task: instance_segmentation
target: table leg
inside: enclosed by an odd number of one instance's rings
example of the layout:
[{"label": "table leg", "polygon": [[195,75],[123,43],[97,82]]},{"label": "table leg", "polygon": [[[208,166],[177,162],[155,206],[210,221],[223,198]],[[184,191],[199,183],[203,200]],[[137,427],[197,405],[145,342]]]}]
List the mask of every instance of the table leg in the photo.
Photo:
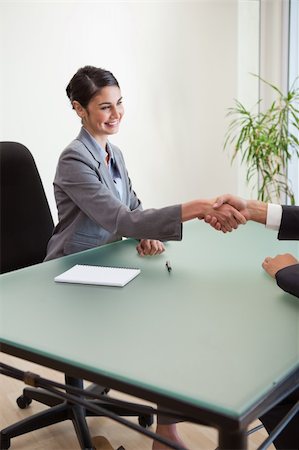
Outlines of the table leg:
[{"label": "table leg", "polygon": [[239,430],[234,432],[222,429],[223,430],[219,430],[219,450],[247,450],[247,436],[246,431],[241,431]]}]

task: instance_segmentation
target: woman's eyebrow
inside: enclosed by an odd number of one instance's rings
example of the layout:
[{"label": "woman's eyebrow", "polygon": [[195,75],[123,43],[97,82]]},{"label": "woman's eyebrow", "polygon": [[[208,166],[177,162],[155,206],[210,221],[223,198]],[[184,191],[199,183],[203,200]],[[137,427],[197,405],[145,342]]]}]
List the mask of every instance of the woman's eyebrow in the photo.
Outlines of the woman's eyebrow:
[{"label": "woman's eyebrow", "polygon": [[[99,106],[107,105],[111,105],[113,103],[111,102],[102,102],[104,103],[99,103]],[[123,97],[120,97],[117,101],[117,103],[123,99]]]}]

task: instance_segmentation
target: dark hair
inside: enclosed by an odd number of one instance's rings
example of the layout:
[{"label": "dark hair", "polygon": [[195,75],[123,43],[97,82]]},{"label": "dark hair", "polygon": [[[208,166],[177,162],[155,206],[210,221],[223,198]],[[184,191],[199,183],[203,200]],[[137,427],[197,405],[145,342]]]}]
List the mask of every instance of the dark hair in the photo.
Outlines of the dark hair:
[{"label": "dark hair", "polygon": [[118,82],[112,73],[108,71],[103,69],[90,66],[86,66],[79,69],[70,81],[66,89],[67,95],[71,102],[75,100],[79,102],[82,107],[86,108],[89,102],[95,94],[97,94],[103,87],[108,86],[119,86]]}]

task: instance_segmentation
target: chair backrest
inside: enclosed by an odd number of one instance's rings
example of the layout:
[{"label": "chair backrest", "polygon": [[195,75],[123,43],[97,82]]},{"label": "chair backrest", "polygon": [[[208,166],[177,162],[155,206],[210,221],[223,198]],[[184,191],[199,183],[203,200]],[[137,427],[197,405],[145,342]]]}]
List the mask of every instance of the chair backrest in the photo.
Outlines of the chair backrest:
[{"label": "chair backrest", "polygon": [[42,262],[46,254],[47,243],[52,234],[54,226],[53,220],[45,193],[39,173],[34,160],[30,152],[24,145],[13,142],[0,142],[0,197],[1,201],[0,242],[0,273],[6,272]]}]

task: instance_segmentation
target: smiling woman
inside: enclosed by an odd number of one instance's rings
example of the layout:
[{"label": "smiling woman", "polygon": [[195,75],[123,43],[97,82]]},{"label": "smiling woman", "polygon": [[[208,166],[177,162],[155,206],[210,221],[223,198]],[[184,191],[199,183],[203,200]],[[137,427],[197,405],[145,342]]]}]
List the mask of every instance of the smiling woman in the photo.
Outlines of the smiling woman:
[{"label": "smiling woman", "polygon": [[227,205],[216,211],[212,208],[214,200],[196,200],[183,204],[178,204],[158,209],[142,209],[141,203],[133,190],[121,151],[108,141],[108,137],[117,133],[124,111],[121,92],[117,80],[111,72],[91,66],[85,66],[77,71],[68,85],[66,91],[72,105],[83,125],[79,135],[62,153],[58,163],[54,184],[55,197],[58,210],[59,222],[49,243],[46,259],[51,259],[119,240],[124,236],[138,239],[137,251],[141,255],[153,255],[162,253],[165,248],[161,240],[180,240],[182,236],[182,222],[196,218],[202,219],[208,214],[217,215],[217,220],[222,224],[222,232],[231,231],[246,219],[235,209]]}]

